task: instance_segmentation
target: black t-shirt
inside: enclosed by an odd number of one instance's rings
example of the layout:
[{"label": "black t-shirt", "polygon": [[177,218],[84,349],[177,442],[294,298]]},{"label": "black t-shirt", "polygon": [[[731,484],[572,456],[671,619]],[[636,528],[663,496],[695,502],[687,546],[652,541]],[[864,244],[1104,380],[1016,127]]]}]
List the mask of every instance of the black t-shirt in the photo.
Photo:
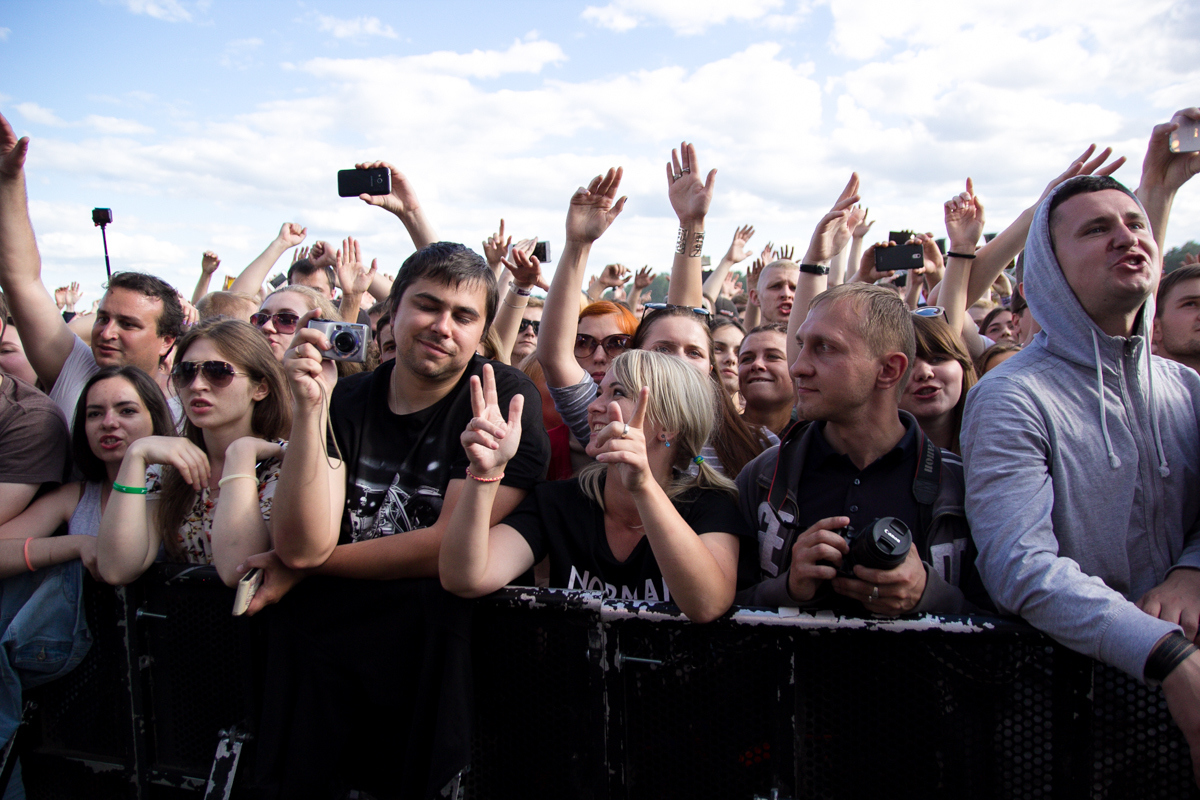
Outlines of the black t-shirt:
[{"label": "black t-shirt", "polygon": [[[346,500],[339,542],[344,544],[431,526],[440,515],[445,491],[451,479],[464,479],[468,460],[459,439],[473,415],[468,378],[481,374],[486,359],[475,355],[451,393],[433,405],[412,414],[394,415],[388,408],[388,389],[395,363],[390,360],[371,372],[340,379],[332,394],[330,415],[335,439],[347,468]],[[549,443],[542,420],[540,395],[532,381],[519,370],[492,361],[500,406],[506,415],[512,395],[519,392],[525,397],[520,448],[506,468],[502,484],[529,491],[544,473],[549,460]]]},{"label": "black t-shirt", "polygon": [[[618,561],[610,549],[605,532],[603,510],[584,494],[577,479],[539,484],[503,522],[522,535],[533,550],[535,564],[548,554],[550,558],[550,586],[554,588],[596,590],[604,592],[606,598],[624,600],[670,601],[670,595],[647,538],[642,538],[625,561]],[[724,532],[739,536],[742,550],[754,551],[756,540],[754,532],[747,527],[732,496],[718,491],[693,489],[675,498],[672,503],[695,533]]]}]

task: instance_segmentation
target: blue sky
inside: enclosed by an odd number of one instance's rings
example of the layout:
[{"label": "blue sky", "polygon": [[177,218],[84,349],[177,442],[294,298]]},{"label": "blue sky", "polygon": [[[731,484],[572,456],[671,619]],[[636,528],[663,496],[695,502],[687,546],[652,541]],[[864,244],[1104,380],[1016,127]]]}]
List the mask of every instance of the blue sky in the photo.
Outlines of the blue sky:
[{"label": "blue sky", "polygon": [[[668,268],[676,227],[666,200],[664,163],[681,138],[697,142],[702,168],[719,168],[706,252],[718,259],[737,224],[756,224],[756,243],[802,243],[855,168],[881,238],[899,227],[941,231],[941,205],[971,175],[987,208],[990,231],[1004,227],[1088,143],[1110,144],[1131,160],[1116,176],[1136,186],[1149,129],[1181,107],[1200,103],[1200,54],[1200,12],[1194,2],[962,3],[622,0],[579,3],[202,2],[147,0],[16,3],[0,2],[0,110],[32,144],[28,173],[32,214],[50,287],[79,279],[94,300],[104,276],[100,237],[89,221],[92,206],[113,207],[109,241],[114,267],[150,270],[190,293],[205,248],[219,252],[223,273],[235,274],[267,245],[285,220],[307,225],[310,241],[354,235],[392,273],[412,249],[399,223],[383,212],[336,196],[335,172],[363,159],[388,159],[411,177],[442,237],[478,246],[503,216],[517,235],[541,235],[560,251],[565,206],[573,189],[612,164],[626,167],[627,210],[593,251],[593,269],[611,261]],[[1181,192],[1167,237],[1170,245],[1200,237],[1200,186]]]}]

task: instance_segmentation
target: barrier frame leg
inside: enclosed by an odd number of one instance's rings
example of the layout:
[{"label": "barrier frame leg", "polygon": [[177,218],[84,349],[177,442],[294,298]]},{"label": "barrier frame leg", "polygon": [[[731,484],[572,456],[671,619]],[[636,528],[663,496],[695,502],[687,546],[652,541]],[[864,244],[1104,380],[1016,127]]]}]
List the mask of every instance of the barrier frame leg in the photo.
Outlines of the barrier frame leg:
[{"label": "barrier frame leg", "polygon": [[221,731],[210,772],[204,795],[205,800],[230,800],[243,745],[249,738],[250,734],[235,726]]}]

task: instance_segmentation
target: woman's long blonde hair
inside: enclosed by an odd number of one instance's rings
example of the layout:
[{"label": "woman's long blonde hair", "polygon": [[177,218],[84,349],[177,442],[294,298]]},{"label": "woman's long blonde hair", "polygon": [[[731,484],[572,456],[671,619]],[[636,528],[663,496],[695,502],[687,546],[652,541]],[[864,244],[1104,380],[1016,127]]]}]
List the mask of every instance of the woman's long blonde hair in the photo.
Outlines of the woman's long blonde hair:
[{"label": "woman's long blonde hair", "polygon": [[[724,491],[736,498],[737,490],[735,483],[705,462],[699,461],[697,475],[690,474],[688,469],[710,438],[718,415],[718,385],[681,359],[646,350],[628,350],[615,358],[609,369],[630,396],[635,397],[643,386],[650,386],[645,419],[676,435],[672,442],[674,476],[666,492],[672,498],[694,487]],[[578,474],[583,492],[603,508],[603,479],[608,466],[597,461],[582,468]]]}]

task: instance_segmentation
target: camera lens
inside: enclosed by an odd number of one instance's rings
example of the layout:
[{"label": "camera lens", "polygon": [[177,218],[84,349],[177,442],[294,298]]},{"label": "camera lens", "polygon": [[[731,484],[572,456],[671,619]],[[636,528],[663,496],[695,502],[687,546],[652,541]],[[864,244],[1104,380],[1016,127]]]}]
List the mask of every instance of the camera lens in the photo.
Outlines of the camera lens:
[{"label": "camera lens", "polygon": [[894,517],[885,517],[875,521],[871,526],[855,539],[852,545],[854,562],[869,568],[887,570],[897,567],[904,561],[911,547],[912,539],[911,531],[903,521]]},{"label": "camera lens", "polygon": [[331,342],[333,349],[342,355],[347,355],[355,352],[358,348],[359,344],[359,340],[357,336],[351,332],[343,330],[338,332],[332,337]]}]

